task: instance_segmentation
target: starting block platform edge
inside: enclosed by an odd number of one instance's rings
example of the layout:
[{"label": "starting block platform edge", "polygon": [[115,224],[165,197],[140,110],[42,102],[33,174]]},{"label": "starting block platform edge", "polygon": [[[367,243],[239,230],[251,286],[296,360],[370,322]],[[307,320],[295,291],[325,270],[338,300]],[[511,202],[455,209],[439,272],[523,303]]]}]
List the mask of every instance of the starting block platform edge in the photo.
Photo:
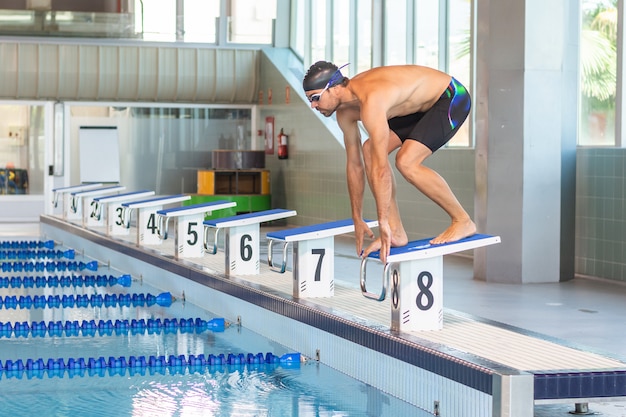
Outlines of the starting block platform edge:
[{"label": "starting block platform edge", "polygon": [[[418,259],[423,259],[435,257],[495,244],[502,242],[500,236],[495,236],[483,234],[475,234],[466,238],[453,242],[441,244],[429,244],[431,238],[412,241],[406,245],[401,247],[392,247],[387,258],[387,263]],[[379,259],[380,255],[379,250],[369,254],[367,258]]]},{"label": "starting block platform edge", "polygon": [[[266,237],[269,239],[290,242],[323,238],[340,234],[348,233],[354,231],[354,221],[350,218],[336,221],[299,227],[296,228],[266,233]],[[378,227],[378,220],[364,220],[369,227]]]}]

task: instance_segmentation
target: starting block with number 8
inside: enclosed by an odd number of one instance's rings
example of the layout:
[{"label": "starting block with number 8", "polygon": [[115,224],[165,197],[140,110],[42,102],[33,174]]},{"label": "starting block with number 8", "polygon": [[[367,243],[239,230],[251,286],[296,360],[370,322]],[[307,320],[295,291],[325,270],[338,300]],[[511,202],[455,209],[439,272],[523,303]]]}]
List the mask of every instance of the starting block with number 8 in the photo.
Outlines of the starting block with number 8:
[{"label": "starting block with number 8", "polygon": [[204,231],[203,222],[206,215],[210,214],[214,211],[236,206],[235,202],[223,200],[211,202],[179,207],[157,211],[158,219],[158,233],[161,239],[165,240],[168,236],[169,220],[174,217],[177,218],[177,227],[175,237],[175,253],[174,255],[176,259],[202,257],[204,253],[203,247],[204,237]]},{"label": "starting block with number 8", "polygon": [[[273,209],[204,221],[205,229],[205,239],[204,243],[205,251],[212,254],[217,253],[218,237],[220,229],[225,229],[225,275],[254,275],[260,273],[260,223],[272,221],[297,215],[296,211],[281,209]],[[208,232],[213,229],[213,244],[209,242],[211,234]]]},{"label": "starting block with number 8", "polygon": [[380,262],[380,255],[378,251],[372,253],[361,261],[360,282],[362,293],[365,297],[378,301],[384,301],[389,289],[391,293],[391,330],[396,331],[408,331],[441,330],[443,326],[443,259],[444,255],[490,245],[500,243],[500,237],[481,234],[476,234],[467,238],[451,243],[436,245],[431,245],[428,239],[413,241],[402,247],[392,248],[383,269],[382,288],[380,294],[368,292],[366,286],[366,276],[367,262],[374,259]]},{"label": "starting block with number 8", "polygon": [[[334,296],[334,236],[355,231],[352,219],[338,221],[267,233],[268,243],[268,263],[271,269],[284,274],[286,269],[288,246],[293,242],[293,297],[298,298],[329,297]],[[273,264],[273,246],[275,242],[282,242],[282,263],[279,267]],[[369,228],[379,226],[377,221],[365,220]]]},{"label": "starting block with number 8", "polygon": [[157,245],[163,243],[157,232],[158,227],[157,223],[156,212],[160,210],[166,205],[180,202],[190,200],[192,196],[180,194],[182,195],[175,195],[122,203],[123,211],[122,215],[123,219],[123,223],[126,228],[130,228],[131,220],[132,210],[137,210],[137,237],[136,242],[137,246],[148,245]]}]

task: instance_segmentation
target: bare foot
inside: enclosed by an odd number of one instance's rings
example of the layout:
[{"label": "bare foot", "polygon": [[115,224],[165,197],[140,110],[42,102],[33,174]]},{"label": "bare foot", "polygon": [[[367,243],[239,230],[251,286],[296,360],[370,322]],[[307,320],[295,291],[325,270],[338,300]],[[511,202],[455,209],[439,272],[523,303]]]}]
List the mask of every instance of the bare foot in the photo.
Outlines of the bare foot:
[{"label": "bare foot", "polygon": [[442,233],[438,236],[434,238],[429,242],[432,244],[440,244],[454,242],[464,238],[476,234],[476,227],[474,223],[471,219],[468,219],[464,221],[455,221]]}]

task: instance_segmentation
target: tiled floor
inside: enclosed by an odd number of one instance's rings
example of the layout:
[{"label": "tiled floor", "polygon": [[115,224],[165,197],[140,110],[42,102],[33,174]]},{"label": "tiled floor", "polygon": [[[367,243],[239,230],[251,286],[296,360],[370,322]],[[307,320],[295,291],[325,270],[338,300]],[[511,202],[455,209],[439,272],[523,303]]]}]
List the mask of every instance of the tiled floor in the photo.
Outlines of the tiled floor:
[{"label": "tiled floor", "polygon": [[[562,340],[571,345],[584,346],[588,350],[607,354],[623,361],[626,357],[626,322],[625,317],[626,285],[598,280],[578,278],[568,282],[556,284],[534,284],[516,285],[487,283],[474,280],[471,259],[449,256],[444,258],[444,302],[447,309],[465,313],[482,318],[499,322]],[[355,276],[354,280],[342,281],[342,285],[358,287],[358,270],[359,260],[354,256],[353,239],[348,236],[336,237],[336,275],[345,277]],[[15,236],[36,236],[39,231],[38,224],[0,224],[0,238]],[[626,417],[626,402],[589,403],[589,410],[610,417]],[[570,416],[575,404],[562,405],[539,405],[535,407],[535,417]]]}]

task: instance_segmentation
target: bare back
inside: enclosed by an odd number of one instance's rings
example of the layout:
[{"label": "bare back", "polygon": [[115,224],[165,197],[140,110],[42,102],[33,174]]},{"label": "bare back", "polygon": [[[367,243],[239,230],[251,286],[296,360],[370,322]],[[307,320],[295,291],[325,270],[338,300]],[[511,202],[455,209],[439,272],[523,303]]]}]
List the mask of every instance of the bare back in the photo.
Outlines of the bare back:
[{"label": "bare back", "polygon": [[423,66],[409,65],[378,67],[361,73],[350,79],[347,87],[357,99],[354,107],[361,107],[371,102],[376,102],[376,107],[386,112],[387,119],[425,111],[432,107],[442,94],[451,81],[451,76],[438,70]]}]

